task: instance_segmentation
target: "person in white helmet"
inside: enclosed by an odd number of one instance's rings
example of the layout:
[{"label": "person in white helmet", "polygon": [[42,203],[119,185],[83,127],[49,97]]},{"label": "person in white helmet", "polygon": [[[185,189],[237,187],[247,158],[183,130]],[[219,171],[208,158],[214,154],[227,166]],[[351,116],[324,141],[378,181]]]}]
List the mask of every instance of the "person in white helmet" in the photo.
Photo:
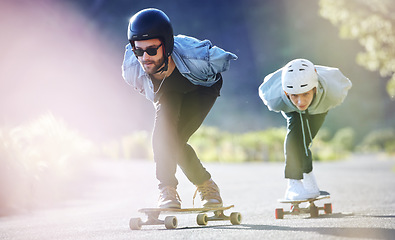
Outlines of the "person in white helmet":
[{"label": "person in white helmet", "polygon": [[312,154],[310,148],[312,141],[318,132],[324,121],[327,114],[330,109],[342,103],[352,85],[351,81],[343,75],[339,69],[335,68],[315,65],[307,59],[294,59],[278,70],[266,76],[263,82],[259,88],[259,95],[269,110],[282,113],[287,122],[287,132],[284,144],[285,166],[285,178],[289,180],[285,195],[285,199],[292,200],[301,200],[316,197],[320,195],[320,191],[313,173]]}]

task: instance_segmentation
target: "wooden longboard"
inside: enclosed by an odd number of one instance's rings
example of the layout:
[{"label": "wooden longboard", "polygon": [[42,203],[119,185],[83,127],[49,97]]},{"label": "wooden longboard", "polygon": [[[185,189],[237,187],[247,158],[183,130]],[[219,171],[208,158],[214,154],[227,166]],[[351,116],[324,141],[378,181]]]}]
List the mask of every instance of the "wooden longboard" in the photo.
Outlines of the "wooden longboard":
[{"label": "wooden longboard", "polygon": [[[222,207],[191,208],[178,209],[174,208],[143,208],[137,211],[146,215],[147,220],[143,222],[141,218],[131,218],[129,222],[130,229],[135,230],[139,230],[144,225],[164,225],[168,229],[173,229],[177,228],[178,222],[177,218],[174,216],[166,216],[163,220],[158,218],[162,214],[167,215],[168,213],[179,214],[198,213],[196,220],[198,225],[206,225],[210,221],[222,221],[229,220],[234,225],[239,225],[241,222],[241,214],[237,212],[233,212],[228,216],[224,214],[224,211],[234,207],[234,205]],[[206,214],[210,212],[214,213],[211,217]]]},{"label": "wooden longboard", "polygon": [[[326,203],[323,207],[319,207],[315,205],[314,201],[325,199],[329,199],[331,195],[327,194],[324,194],[319,196],[315,198],[306,199],[302,200],[297,200],[279,199],[278,202],[283,203],[290,203],[291,205],[291,209],[290,211],[286,211],[285,212],[283,208],[277,208],[275,211],[275,215],[276,219],[283,219],[285,214],[286,215],[298,215],[304,213],[309,213],[311,217],[318,217],[319,215],[319,210],[324,210],[325,215],[326,214],[331,214],[332,212],[332,204],[330,203]],[[306,207],[300,207],[299,205],[304,202],[308,202],[310,204]]]},{"label": "wooden longboard", "polygon": [[139,212],[144,213],[194,213],[198,212],[197,213],[209,212],[218,211],[223,210],[221,211],[227,210],[235,206],[233,205],[229,205],[231,206],[222,207],[218,207],[194,208],[183,208],[179,209],[175,208],[143,208],[138,210]]},{"label": "wooden longboard", "polygon": [[293,200],[283,199],[279,199],[278,202],[283,203],[300,203],[298,204],[305,202],[311,202],[323,199],[330,198],[330,195],[321,195],[315,198],[306,199],[302,200]]}]

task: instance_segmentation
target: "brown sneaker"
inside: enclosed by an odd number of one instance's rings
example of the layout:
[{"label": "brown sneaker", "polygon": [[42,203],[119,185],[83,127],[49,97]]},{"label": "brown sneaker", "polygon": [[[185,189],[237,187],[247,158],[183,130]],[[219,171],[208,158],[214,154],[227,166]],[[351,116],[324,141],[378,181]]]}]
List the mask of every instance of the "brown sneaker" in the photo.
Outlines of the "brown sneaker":
[{"label": "brown sneaker", "polygon": [[158,202],[158,207],[161,208],[175,208],[180,209],[181,207],[181,200],[176,190],[176,188],[168,186],[167,186],[160,188],[160,194]]},{"label": "brown sneaker", "polygon": [[203,207],[222,207],[223,203],[220,195],[220,191],[218,187],[214,181],[210,178],[210,179],[206,181],[202,184],[197,186],[193,199],[195,199],[197,193],[199,190]]}]

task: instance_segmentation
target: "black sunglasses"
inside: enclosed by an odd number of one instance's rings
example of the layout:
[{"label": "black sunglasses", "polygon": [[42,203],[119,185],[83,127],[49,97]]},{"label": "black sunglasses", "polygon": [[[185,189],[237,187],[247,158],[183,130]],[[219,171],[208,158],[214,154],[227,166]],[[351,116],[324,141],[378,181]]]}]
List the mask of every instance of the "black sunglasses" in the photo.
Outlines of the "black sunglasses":
[{"label": "black sunglasses", "polygon": [[155,56],[157,54],[157,50],[162,46],[162,42],[158,47],[150,47],[144,50],[139,48],[137,49],[134,48],[133,51],[134,53],[137,57],[145,55],[144,54],[145,51],[149,56]]}]

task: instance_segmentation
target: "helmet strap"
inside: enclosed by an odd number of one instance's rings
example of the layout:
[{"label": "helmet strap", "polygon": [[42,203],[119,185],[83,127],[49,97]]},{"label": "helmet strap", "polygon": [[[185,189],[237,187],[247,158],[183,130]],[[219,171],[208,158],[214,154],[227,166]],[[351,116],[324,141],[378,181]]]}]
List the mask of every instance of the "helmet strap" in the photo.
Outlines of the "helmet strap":
[{"label": "helmet strap", "polygon": [[155,72],[156,73],[163,73],[163,72],[168,70],[168,56],[166,59],[165,57],[164,66]]},{"label": "helmet strap", "polygon": [[163,55],[165,59],[164,60],[164,66],[157,71],[156,73],[163,73],[163,72],[168,70],[168,61],[169,57],[165,55],[167,54],[166,53],[164,41],[161,40],[162,43]]}]

